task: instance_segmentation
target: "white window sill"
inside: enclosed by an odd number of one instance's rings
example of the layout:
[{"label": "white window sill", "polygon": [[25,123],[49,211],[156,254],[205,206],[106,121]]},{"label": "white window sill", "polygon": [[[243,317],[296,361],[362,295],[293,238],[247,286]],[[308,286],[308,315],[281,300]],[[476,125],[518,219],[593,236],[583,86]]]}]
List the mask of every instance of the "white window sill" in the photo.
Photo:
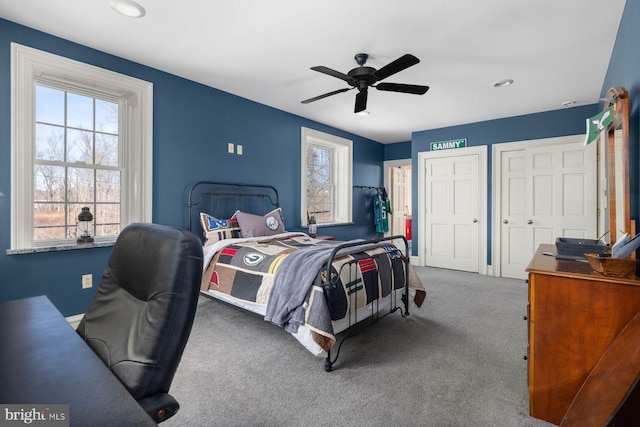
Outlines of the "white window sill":
[{"label": "white window sill", "polygon": [[344,226],[353,225],[356,223],[352,222],[341,222],[339,223],[320,223],[316,224],[317,226],[317,228],[329,227],[340,226]]},{"label": "white window sill", "polygon": [[105,247],[109,247],[114,245],[115,241],[99,241],[93,243],[83,244],[79,244],[71,243],[63,245],[38,247],[21,249],[7,249],[6,252],[7,255],[15,255],[24,254],[39,253],[50,252],[65,251],[81,249],[87,249]]}]

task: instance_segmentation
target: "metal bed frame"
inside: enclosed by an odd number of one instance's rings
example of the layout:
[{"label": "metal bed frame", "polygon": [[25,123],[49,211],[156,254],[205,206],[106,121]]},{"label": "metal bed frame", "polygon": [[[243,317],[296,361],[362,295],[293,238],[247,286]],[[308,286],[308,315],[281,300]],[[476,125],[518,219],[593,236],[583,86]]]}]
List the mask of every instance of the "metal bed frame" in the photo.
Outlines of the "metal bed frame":
[{"label": "metal bed frame", "polygon": [[[199,218],[200,212],[214,213],[223,218],[230,218],[236,210],[241,210],[255,214],[263,214],[280,207],[279,194],[275,187],[268,185],[263,185],[228,183],[205,181],[200,181],[193,185],[189,191],[188,210],[188,229],[198,235],[203,236]],[[325,371],[330,372],[338,359],[342,346],[347,339],[354,337],[358,333],[353,331],[355,325],[369,319],[370,324],[374,324],[386,316],[399,310],[402,317],[409,316],[409,290],[408,275],[405,274],[404,287],[400,298],[403,306],[398,306],[396,289],[392,289],[390,294],[386,298],[391,298],[389,311],[380,314],[379,307],[379,298],[371,303],[371,313],[360,321],[356,312],[348,312],[348,327],[343,331],[347,334],[334,344],[335,354],[329,348],[324,364]],[[406,273],[409,269],[408,244],[405,236],[398,235],[369,240],[351,241],[336,245],[331,253],[326,265],[327,274],[323,274],[321,283],[329,309],[331,309],[331,292],[338,287],[340,278],[345,269],[349,269],[348,274],[351,281],[351,271],[358,268],[357,261],[353,260],[343,264],[338,271],[332,274],[334,260],[342,249],[369,244],[377,244],[402,240],[404,244],[404,255],[400,249],[395,249],[404,263]],[[357,306],[357,292],[350,296],[352,305]],[[207,298],[215,299],[214,297],[204,294]]]},{"label": "metal bed frame", "polygon": [[[351,273],[353,269],[358,268],[357,260],[351,260],[341,266],[341,270],[334,276],[331,274],[333,262],[338,252],[345,248],[359,246],[366,244],[372,244],[403,239],[405,246],[405,254],[408,254],[408,242],[404,236],[392,236],[389,237],[357,242],[347,242],[339,245],[334,248],[326,264],[326,270],[327,274],[323,276],[322,285],[329,310],[331,309],[331,293],[337,286],[343,270],[349,267],[349,278],[353,277]],[[381,319],[399,310],[402,317],[409,316],[408,274],[405,273],[404,289],[401,296],[401,300],[403,304],[404,312],[397,304],[396,290],[392,289],[390,294],[387,297],[391,298],[391,307],[389,311],[381,315],[378,309],[380,300],[378,299],[371,303],[371,314],[362,320],[370,319],[370,324],[376,323]],[[356,335],[353,331],[353,326],[360,322],[357,317],[357,312],[353,313],[355,315],[352,320],[352,313],[348,314],[349,324],[346,330],[347,335],[343,337],[338,344],[333,358],[331,349],[328,350],[324,365],[325,372],[330,372],[334,363],[337,361],[343,343],[348,339]],[[405,264],[405,272],[408,272],[409,265],[409,258],[396,249]],[[357,292],[355,298],[354,305],[357,306]]]}]

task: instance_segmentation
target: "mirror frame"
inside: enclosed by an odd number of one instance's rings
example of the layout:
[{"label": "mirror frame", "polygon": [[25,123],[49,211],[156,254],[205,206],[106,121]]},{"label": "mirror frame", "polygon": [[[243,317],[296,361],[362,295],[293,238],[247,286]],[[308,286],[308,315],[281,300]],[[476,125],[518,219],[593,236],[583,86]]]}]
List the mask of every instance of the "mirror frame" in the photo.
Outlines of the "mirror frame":
[{"label": "mirror frame", "polygon": [[[635,221],[630,220],[630,187],[628,174],[629,170],[629,129],[628,90],[622,87],[612,87],[606,94],[604,106],[604,110],[608,109],[611,105],[615,105],[614,119],[607,129],[607,176],[609,219],[609,238],[611,246],[616,242],[619,228],[624,233],[628,233],[631,237],[635,236]],[[616,131],[619,127],[622,131],[622,140],[620,144],[616,144]],[[622,198],[622,210],[618,209],[618,201]]]}]

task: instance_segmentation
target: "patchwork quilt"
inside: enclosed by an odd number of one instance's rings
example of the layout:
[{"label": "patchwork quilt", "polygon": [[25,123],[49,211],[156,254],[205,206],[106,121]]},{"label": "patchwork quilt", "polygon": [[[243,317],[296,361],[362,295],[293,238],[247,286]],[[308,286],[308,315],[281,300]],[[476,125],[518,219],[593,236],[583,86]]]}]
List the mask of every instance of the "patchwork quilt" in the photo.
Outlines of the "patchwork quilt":
[{"label": "patchwork quilt", "polygon": [[[407,270],[402,253],[390,243],[366,244],[341,249],[328,270],[327,263],[333,250],[342,242],[337,242],[314,239],[303,233],[286,233],[280,235],[249,239],[228,239],[218,242],[215,248],[209,248],[212,254],[203,274],[201,291],[211,294],[224,294],[226,300],[244,307],[252,306],[257,308],[256,312],[264,313],[265,319],[295,334],[300,326],[310,329],[313,341],[326,352],[335,342],[334,324],[370,306],[380,299],[387,297],[409,285],[416,290],[415,302],[419,306],[424,298],[424,289],[416,275]],[[325,283],[331,276],[331,286]]]}]

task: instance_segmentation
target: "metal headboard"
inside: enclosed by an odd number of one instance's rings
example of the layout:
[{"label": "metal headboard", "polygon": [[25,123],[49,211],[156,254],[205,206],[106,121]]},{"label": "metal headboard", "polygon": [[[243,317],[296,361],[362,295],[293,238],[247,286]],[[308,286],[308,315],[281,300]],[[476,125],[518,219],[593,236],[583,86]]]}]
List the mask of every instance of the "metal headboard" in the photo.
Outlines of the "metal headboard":
[{"label": "metal headboard", "polygon": [[268,185],[260,185],[199,181],[189,189],[188,206],[188,229],[197,235],[202,237],[202,230],[199,218],[201,211],[221,219],[229,219],[236,210],[258,215],[262,215],[280,207],[279,194],[275,187]]}]

